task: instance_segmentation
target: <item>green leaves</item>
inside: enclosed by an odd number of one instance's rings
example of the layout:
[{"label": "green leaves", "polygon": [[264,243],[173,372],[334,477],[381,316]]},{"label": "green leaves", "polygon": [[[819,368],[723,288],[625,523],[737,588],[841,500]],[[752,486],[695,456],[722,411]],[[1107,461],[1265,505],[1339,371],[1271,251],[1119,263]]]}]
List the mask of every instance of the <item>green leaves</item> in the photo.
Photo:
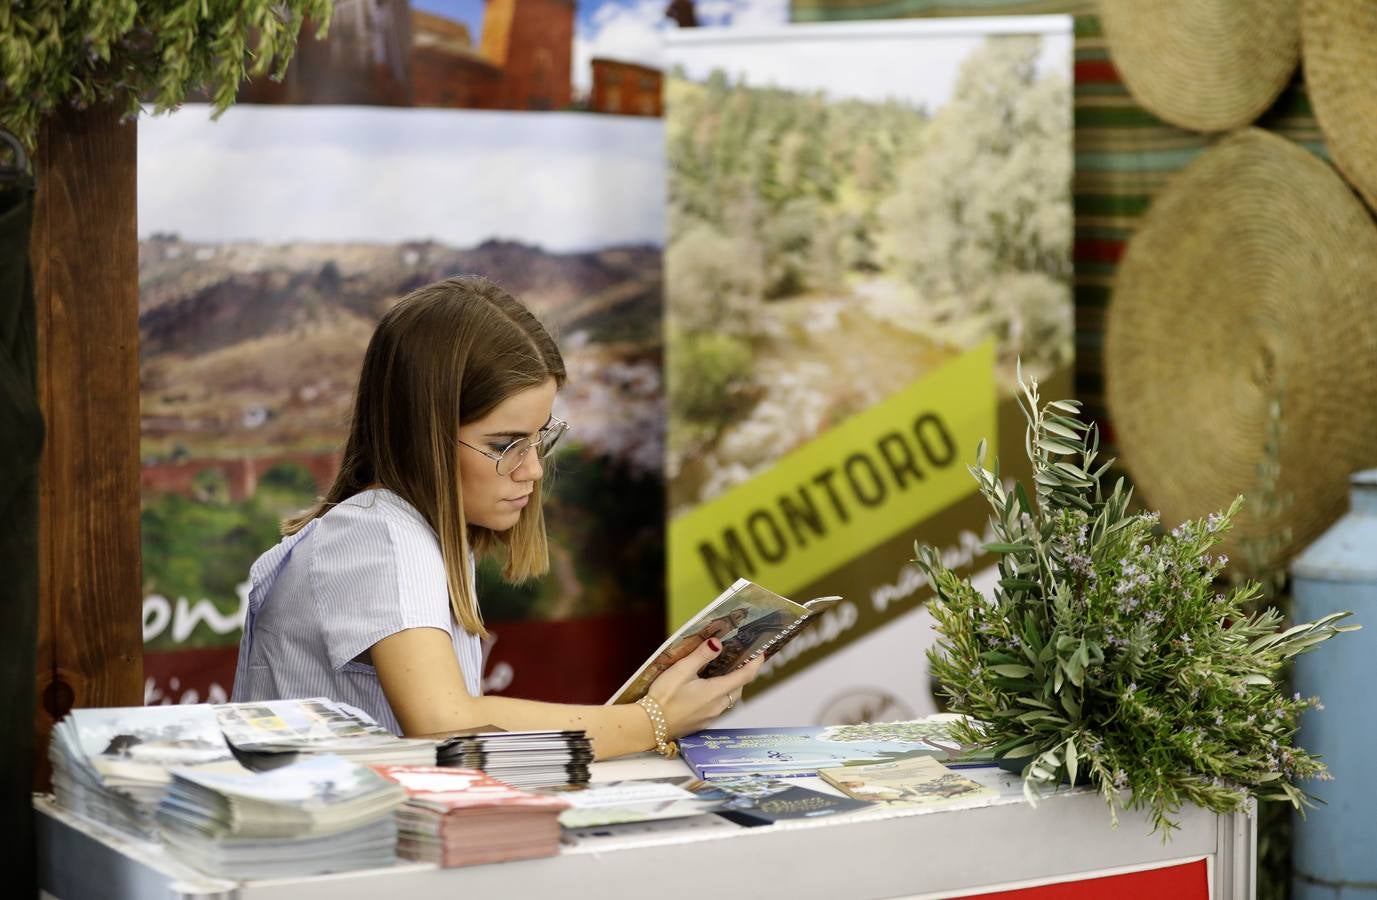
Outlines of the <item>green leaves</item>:
[{"label": "green leaves", "polygon": [[334,7],[331,0],[254,0],[212,4],[197,0],[107,0],[99,3],[75,3],[64,0],[31,0],[23,4],[4,4],[0,14],[0,122],[33,151],[40,121],[60,106],[86,107],[110,102],[133,118],[147,97],[158,113],[180,106],[191,91],[202,90],[211,98],[217,115],[233,103],[240,83],[248,76],[282,76],[294,52],[298,31],[305,17],[320,23],[316,37],[323,37]]},{"label": "green leaves", "polygon": [[1278,612],[1245,615],[1242,605],[1258,593],[1251,584],[1220,595],[1214,582],[1219,563],[1208,552],[1227,532],[1240,506],[1162,534],[1155,514],[1129,514],[1131,491],[1121,477],[1107,492],[1100,483],[1111,462],[1099,462],[1097,430],[1079,419],[1075,401],[1040,402],[1036,384],[1020,382],[1018,400],[1028,421],[1024,444],[1034,469],[1031,486],[1004,487],[995,464],[987,470],[983,445],[971,472],[991,509],[987,551],[998,555],[999,576],[989,601],[949,570],[931,548],[916,548],[914,554],[938,592],[931,606],[940,637],[929,656],[932,672],[952,695],[952,709],[980,723],[979,740],[994,756],[1028,757],[1023,786],[1030,799],[1041,789],[1088,774],[1114,813],[1119,806],[1144,809],[1159,829],[1171,830],[1174,814],[1186,802],[1225,812],[1244,808],[1250,795],[1262,792],[1301,806],[1310,800],[1292,781],[1324,775],[1324,764],[1293,744],[1300,712],[1317,701],[1280,694],[1281,669],[1287,660],[1353,628],[1341,612],[1281,630]]}]

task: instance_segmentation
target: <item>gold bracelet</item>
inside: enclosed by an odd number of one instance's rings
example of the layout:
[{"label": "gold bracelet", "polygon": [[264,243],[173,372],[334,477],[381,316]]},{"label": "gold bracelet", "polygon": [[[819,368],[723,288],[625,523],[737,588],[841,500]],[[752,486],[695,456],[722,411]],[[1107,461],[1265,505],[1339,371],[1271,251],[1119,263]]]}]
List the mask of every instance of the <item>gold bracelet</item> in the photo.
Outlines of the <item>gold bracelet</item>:
[{"label": "gold bracelet", "polygon": [[668,731],[666,719],[658,702],[647,694],[637,701],[637,705],[643,708],[651,721],[656,749],[664,758],[673,758],[677,756],[679,751],[676,741],[667,739]]}]

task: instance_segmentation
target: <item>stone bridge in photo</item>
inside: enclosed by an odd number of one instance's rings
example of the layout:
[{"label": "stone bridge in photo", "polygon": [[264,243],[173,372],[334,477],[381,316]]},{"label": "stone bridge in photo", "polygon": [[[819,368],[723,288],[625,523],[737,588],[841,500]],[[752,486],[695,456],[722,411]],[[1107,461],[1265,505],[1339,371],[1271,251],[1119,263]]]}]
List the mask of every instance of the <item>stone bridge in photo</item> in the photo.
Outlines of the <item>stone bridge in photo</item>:
[{"label": "stone bridge in photo", "polygon": [[325,493],[337,472],[341,459],[337,452],[324,453],[288,453],[265,456],[229,458],[206,458],[146,463],[141,468],[141,487],[144,494],[178,494],[189,498],[194,497],[197,477],[206,472],[222,472],[227,482],[229,499],[236,502],[252,496],[256,491],[259,480],[265,473],[277,466],[285,464],[302,466],[311,475],[319,493]]}]

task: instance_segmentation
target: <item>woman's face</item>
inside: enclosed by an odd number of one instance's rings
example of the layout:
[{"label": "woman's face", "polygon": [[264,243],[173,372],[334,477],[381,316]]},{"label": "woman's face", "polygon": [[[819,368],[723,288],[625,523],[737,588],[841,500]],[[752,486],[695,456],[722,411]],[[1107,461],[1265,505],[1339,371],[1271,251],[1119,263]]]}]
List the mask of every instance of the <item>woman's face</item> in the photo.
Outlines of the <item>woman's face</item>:
[{"label": "woman's face", "polygon": [[534,448],[530,450],[517,468],[507,475],[497,475],[495,461],[472,447],[497,455],[518,438],[536,439],[537,433],[551,418],[556,388],[554,379],[548,379],[544,384],[518,392],[500,403],[484,418],[459,426],[459,439],[470,446],[459,445],[459,465],[464,514],[468,523],[497,531],[506,531],[516,524],[543,474],[543,468]]}]

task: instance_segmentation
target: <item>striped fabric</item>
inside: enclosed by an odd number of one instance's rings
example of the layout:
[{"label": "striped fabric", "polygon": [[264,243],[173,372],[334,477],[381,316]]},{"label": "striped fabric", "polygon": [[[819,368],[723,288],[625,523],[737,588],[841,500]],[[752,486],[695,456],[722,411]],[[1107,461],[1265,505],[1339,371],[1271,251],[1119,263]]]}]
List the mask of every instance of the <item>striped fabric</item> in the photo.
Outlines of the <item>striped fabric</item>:
[{"label": "striped fabric", "polygon": [[452,617],[442,556],[436,534],[416,509],[389,490],[370,490],[348,499],[262,555],[251,569],[249,608],[241,644],[232,700],[249,701],[323,696],[358,707],[395,733],[402,733],[373,667],[355,659],[382,638],[410,628],[434,627],[450,634],[468,693],[481,694],[482,653],[478,637],[459,628]]}]

